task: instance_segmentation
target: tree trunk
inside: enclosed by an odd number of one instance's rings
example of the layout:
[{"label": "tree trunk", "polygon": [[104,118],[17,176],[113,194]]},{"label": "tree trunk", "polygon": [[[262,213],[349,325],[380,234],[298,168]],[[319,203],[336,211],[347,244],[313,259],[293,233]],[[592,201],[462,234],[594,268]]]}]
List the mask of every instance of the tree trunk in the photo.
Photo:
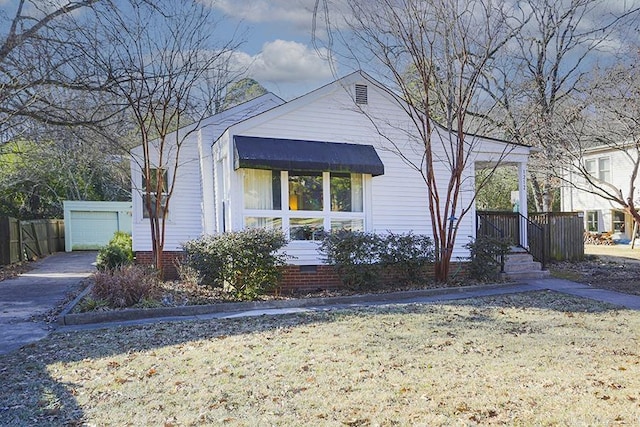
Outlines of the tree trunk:
[{"label": "tree trunk", "polygon": [[443,249],[440,255],[440,259],[434,263],[434,277],[437,283],[444,283],[448,282],[449,278],[451,257],[452,251],[450,250]]},{"label": "tree trunk", "polygon": [[543,189],[541,186],[539,181],[535,175],[530,175],[530,181],[532,186],[535,204],[536,211],[541,212],[543,211]]}]

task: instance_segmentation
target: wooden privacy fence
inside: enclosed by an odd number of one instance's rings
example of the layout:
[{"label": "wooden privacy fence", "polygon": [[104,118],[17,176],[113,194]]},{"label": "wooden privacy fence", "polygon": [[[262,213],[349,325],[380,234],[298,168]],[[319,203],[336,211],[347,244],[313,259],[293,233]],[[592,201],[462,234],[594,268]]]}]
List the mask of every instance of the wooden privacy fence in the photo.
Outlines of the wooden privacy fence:
[{"label": "wooden privacy fence", "polygon": [[41,257],[60,251],[64,251],[64,221],[59,219],[49,219],[22,221],[9,217],[0,217],[0,265],[4,265]]},{"label": "wooden privacy fence", "polygon": [[528,215],[530,220],[542,227],[547,237],[547,245],[546,252],[550,260],[563,261],[561,260],[576,261],[584,259],[584,218],[577,213],[571,212],[552,212],[550,213],[541,213]]},{"label": "wooden privacy fence", "polygon": [[584,227],[583,218],[576,213],[570,212],[558,212],[530,214],[528,218],[524,218],[518,212],[495,212],[477,211],[477,235],[507,239],[514,245],[521,246],[521,235],[520,228],[523,223],[527,224],[529,251],[536,259],[544,264],[550,260],[560,261],[565,260],[576,261],[584,258],[584,244],[583,239]]}]

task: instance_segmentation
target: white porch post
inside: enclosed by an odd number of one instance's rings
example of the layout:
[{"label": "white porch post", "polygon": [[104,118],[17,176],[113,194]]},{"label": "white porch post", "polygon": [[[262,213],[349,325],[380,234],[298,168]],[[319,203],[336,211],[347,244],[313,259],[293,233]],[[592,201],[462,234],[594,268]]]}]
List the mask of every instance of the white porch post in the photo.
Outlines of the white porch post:
[{"label": "white porch post", "polygon": [[527,166],[526,162],[520,162],[518,165],[518,179],[519,201],[519,212],[524,217],[520,217],[520,241],[522,246],[528,249],[529,246],[528,241],[527,219],[528,217],[527,194]]},{"label": "white porch post", "polygon": [[203,133],[200,129],[198,132],[198,150],[200,165],[201,186],[202,196],[202,230],[203,234],[214,234],[216,230],[215,217],[214,183],[213,168],[213,160],[211,147],[209,142],[203,140]]}]

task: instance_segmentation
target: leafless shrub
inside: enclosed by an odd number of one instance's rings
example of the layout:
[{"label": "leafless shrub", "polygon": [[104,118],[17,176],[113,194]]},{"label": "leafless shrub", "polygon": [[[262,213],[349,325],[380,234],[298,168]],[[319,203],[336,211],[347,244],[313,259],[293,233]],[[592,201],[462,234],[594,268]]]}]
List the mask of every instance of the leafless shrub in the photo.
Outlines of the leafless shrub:
[{"label": "leafless shrub", "polygon": [[142,302],[159,296],[159,279],[156,274],[141,266],[134,265],[118,268],[112,271],[103,271],[97,272],[94,276],[95,283],[92,292],[94,298],[107,301],[110,308],[123,308],[133,306]]}]

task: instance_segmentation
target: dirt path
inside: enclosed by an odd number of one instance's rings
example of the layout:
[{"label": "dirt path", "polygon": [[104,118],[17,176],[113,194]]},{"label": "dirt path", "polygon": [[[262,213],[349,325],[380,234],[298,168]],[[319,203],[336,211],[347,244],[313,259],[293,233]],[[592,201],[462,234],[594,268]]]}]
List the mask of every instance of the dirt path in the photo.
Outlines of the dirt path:
[{"label": "dirt path", "polygon": [[640,242],[638,242],[633,250],[630,245],[585,245],[585,255],[596,255],[602,257],[606,257],[606,260],[614,262],[625,263],[636,263],[640,264]]}]

